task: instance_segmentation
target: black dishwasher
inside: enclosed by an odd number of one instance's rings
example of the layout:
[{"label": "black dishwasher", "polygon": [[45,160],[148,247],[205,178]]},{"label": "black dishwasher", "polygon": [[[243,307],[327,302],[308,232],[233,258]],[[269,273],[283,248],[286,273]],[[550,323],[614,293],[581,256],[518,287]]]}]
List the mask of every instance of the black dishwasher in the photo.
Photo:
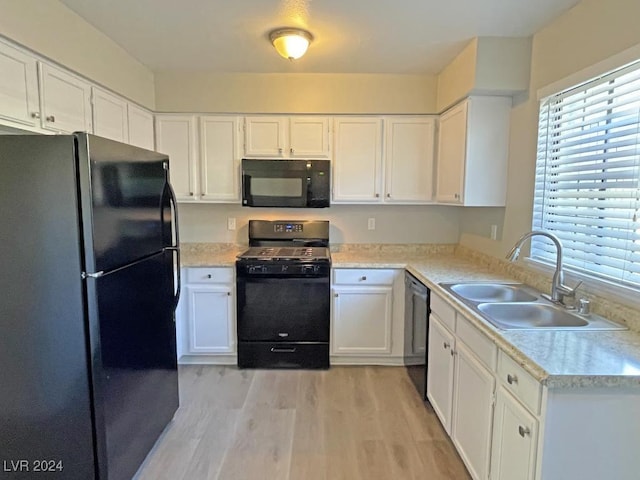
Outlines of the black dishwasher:
[{"label": "black dishwasher", "polygon": [[423,400],[426,400],[427,348],[429,305],[429,289],[411,274],[405,273],[405,308],[404,345],[404,362],[409,376]]}]

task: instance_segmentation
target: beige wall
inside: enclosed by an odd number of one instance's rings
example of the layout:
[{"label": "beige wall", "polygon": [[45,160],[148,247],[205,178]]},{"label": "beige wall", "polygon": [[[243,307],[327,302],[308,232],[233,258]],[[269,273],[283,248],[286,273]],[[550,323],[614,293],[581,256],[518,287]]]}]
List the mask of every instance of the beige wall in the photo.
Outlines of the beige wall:
[{"label": "beige wall", "polygon": [[351,113],[356,114],[397,113],[423,114],[436,112],[436,77],[431,75],[335,74],[218,74],[202,72],[156,72],[156,111],[167,112],[267,113],[323,113],[330,114]]},{"label": "beige wall", "polygon": [[154,109],[154,77],[151,71],[132,57],[123,49],[57,0],[0,0],[0,34],[124,96],[149,108]]},{"label": "beige wall", "polygon": [[[303,220],[312,219],[329,220],[331,224],[330,238],[333,243],[458,243],[460,208],[443,206],[345,205],[333,205],[327,209],[267,209],[242,207],[238,205],[193,204],[180,204],[180,226],[181,242],[206,242],[247,243],[248,239],[247,225],[249,219],[299,219]],[[234,232],[227,230],[227,217],[236,218],[237,228]],[[367,218],[376,218],[376,230],[367,230]]]},{"label": "beige wall", "polygon": [[515,37],[475,37],[461,52],[438,76],[437,108],[439,113],[471,94],[498,95],[510,96],[516,93],[524,92],[528,89],[529,83],[531,51],[531,38]]},{"label": "beige wall", "polygon": [[471,41],[445,69],[438,75],[437,84],[437,106],[438,112],[443,111],[450,106],[466,96],[473,90],[475,84],[477,52],[478,46],[478,39],[476,38]]},{"label": "beige wall", "polygon": [[533,187],[536,149],[538,105],[537,90],[604,60],[640,42],[640,29],[637,22],[640,17],[640,0],[584,0],[533,36],[531,75],[531,87],[529,95],[516,99],[512,110],[507,205],[504,214],[504,222],[498,230],[504,232],[496,242],[489,239],[490,225],[499,219],[500,213],[490,209],[484,212],[466,208],[461,214],[461,243],[495,256],[503,256],[520,235],[531,229]]}]

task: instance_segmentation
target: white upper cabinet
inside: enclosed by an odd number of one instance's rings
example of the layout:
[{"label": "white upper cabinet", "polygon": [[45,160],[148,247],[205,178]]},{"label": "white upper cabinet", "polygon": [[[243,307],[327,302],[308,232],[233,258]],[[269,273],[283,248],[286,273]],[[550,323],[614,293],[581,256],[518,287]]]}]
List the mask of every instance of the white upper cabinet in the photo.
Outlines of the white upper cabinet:
[{"label": "white upper cabinet", "polygon": [[303,116],[290,117],[284,116],[247,116],[245,120],[245,157],[250,158],[256,157],[275,158],[328,158],[330,153],[329,117]]},{"label": "white upper cabinet", "polygon": [[304,116],[298,116],[289,118],[289,156],[293,158],[329,158],[330,154],[330,125],[328,117]]},{"label": "white upper cabinet", "polygon": [[334,124],[335,143],[333,165],[333,203],[376,203],[380,201],[381,193],[382,163],[382,119],[375,117],[346,117],[335,119]]},{"label": "white upper cabinet", "polygon": [[154,121],[153,114],[147,110],[130,103],[127,104],[128,119],[128,128],[129,144],[150,150],[154,150]]},{"label": "white upper cabinet", "polygon": [[91,85],[78,77],[67,72],[39,61],[40,77],[41,126],[45,129],[57,132],[70,133],[76,131],[84,131],[92,133]]},{"label": "white upper cabinet", "polygon": [[0,42],[0,120],[10,123],[16,122],[18,127],[22,125],[30,127],[40,127],[40,111],[38,95],[37,63],[36,59],[17,49]]},{"label": "white upper cabinet", "polygon": [[395,203],[427,203],[432,201],[433,191],[434,148],[435,132],[435,119],[431,117],[400,117],[385,119],[385,154],[384,158],[385,168],[385,190],[384,201]]},{"label": "white upper cabinet", "polygon": [[238,143],[240,122],[238,117],[224,116],[202,116],[200,120],[200,169],[199,173],[201,200],[225,202],[234,202],[240,200],[239,190],[240,161]]},{"label": "white upper cabinet", "polygon": [[196,117],[188,115],[156,115],[156,138],[157,150],[168,155],[170,160],[170,179],[178,201],[193,201],[197,199],[199,192],[197,188],[196,170],[197,166],[197,146]]},{"label": "white upper cabinet", "polygon": [[96,87],[92,87],[93,121],[94,131],[95,135],[125,143],[129,142],[127,102],[123,99]]},{"label": "white upper cabinet", "polygon": [[441,116],[438,139],[436,200],[440,203],[455,204],[470,206],[504,206],[506,202],[506,181],[509,144],[509,128],[512,97],[475,97],[470,97],[450,109]]},{"label": "white upper cabinet", "polygon": [[[433,194],[433,167],[435,128],[435,117],[416,117],[359,117],[336,118],[334,127],[335,135],[335,146],[333,170],[333,203],[393,203],[408,204],[431,203]],[[384,155],[383,152],[383,126],[384,128]]]}]

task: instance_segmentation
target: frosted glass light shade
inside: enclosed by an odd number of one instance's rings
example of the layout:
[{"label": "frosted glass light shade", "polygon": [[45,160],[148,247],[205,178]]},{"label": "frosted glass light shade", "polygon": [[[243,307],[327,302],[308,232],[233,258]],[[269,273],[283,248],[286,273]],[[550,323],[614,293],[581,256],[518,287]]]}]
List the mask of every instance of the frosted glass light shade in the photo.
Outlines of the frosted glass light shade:
[{"label": "frosted glass light shade", "polygon": [[310,43],[313,38],[311,34],[304,30],[287,28],[289,29],[279,29],[270,33],[270,39],[276,50],[283,57],[292,60],[302,57],[305,53]]}]

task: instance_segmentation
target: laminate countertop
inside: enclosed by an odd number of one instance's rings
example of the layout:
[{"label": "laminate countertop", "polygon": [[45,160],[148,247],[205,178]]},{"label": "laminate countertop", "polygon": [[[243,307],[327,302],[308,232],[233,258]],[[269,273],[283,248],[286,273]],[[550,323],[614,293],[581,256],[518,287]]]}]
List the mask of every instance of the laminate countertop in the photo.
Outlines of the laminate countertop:
[{"label": "laminate countertop", "polygon": [[[514,278],[496,272],[470,258],[454,254],[452,249],[399,250],[387,252],[375,248],[367,251],[348,250],[332,252],[332,268],[384,268],[405,269],[412,274],[451,305],[537,380],[550,388],[640,387],[640,333],[631,330],[621,331],[563,331],[543,330],[509,331],[496,328],[438,284],[448,282],[493,281],[515,282]],[[182,267],[203,267],[234,266],[235,257],[247,248],[233,245],[208,244],[189,244],[183,246]]]}]

